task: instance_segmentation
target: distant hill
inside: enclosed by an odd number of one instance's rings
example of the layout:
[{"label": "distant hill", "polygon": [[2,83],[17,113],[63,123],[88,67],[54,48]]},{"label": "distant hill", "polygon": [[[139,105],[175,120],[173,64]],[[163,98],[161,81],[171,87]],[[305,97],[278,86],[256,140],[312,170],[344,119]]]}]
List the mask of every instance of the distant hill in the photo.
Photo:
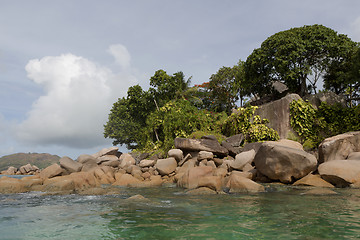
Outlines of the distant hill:
[{"label": "distant hill", "polygon": [[5,170],[7,170],[9,166],[13,166],[18,168],[29,163],[32,165],[35,165],[41,169],[45,168],[50,165],[59,161],[60,157],[56,155],[52,155],[47,153],[17,153],[15,154],[7,155],[0,158],[0,171]]}]

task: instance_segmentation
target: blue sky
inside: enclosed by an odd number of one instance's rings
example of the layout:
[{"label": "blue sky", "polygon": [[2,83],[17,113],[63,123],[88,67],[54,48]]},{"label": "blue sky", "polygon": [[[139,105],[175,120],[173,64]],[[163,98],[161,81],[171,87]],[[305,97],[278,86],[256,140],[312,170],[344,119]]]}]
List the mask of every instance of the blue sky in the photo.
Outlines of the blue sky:
[{"label": "blue sky", "polygon": [[111,146],[112,140],[103,138],[103,128],[112,105],[118,98],[126,95],[128,87],[138,83],[147,90],[149,79],[157,69],[164,69],[169,75],[182,70],[187,77],[192,76],[192,84],[198,84],[204,82],[222,66],[234,66],[239,59],[243,60],[268,37],[277,32],[304,25],[321,24],[347,35],[355,41],[360,42],[360,0],[306,0],[300,1],[278,0],[224,0],[220,1],[208,0],[109,0],[105,1],[83,0],[72,1],[46,0],[0,0],[0,156],[18,152],[45,152],[74,158],[83,153],[94,153],[102,148]]}]

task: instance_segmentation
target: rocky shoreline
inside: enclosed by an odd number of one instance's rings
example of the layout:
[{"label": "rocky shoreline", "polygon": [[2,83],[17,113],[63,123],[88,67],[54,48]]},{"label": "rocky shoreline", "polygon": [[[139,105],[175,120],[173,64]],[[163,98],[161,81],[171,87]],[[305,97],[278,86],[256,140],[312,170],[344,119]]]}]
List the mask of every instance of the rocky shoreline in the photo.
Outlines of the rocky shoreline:
[{"label": "rocky shoreline", "polygon": [[[266,142],[253,143],[240,147],[242,136],[236,135],[229,138],[221,144],[212,136],[205,136],[201,139],[189,139],[179,138],[175,139],[175,149],[171,149],[165,158],[160,158],[156,155],[151,157],[147,154],[120,153],[117,147],[111,147],[90,155],[84,154],[79,156],[75,161],[65,156],[56,163],[42,170],[30,170],[31,165],[21,169],[25,172],[36,174],[19,179],[3,176],[0,180],[0,192],[5,194],[38,191],[48,194],[70,194],[74,193],[95,195],[117,193],[121,187],[143,188],[163,186],[169,184],[175,184],[179,187],[184,188],[187,194],[212,194],[243,193],[256,193],[265,191],[264,183],[278,182],[282,184],[312,186],[321,189],[313,193],[330,194],[335,192],[323,189],[339,187],[360,188],[360,131],[342,134],[324,140],[319,146],[318,155],[305,152],[300,143],[284,139],[274,142],[270,141]],[[17,174],[13,168],[6,170],[1,174]]]}]

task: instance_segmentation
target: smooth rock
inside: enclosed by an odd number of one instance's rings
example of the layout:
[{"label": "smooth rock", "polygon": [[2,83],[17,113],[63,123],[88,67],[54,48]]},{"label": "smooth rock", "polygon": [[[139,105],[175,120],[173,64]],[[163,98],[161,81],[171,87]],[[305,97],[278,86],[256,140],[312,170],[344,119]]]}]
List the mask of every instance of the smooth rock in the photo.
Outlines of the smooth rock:
[{"label": "smooth rock", "polygon": [[199,179],[206,176],[212,176],[213,170],[213,168],[208,166],[204,166],[202,167],[195,167],[187,169],[177,183],[178,186],[181,187],[190,189],[197,188],[199,184]]},{"label": "smooth rock", "polygon": [[355,152],[360,152],[360,131],[356,132],[350,132],[338,135],[325,139],[319,146],[319,163],[322,163],[334,160],[346,159],[350,153]]},{"label": "smooth rock", "polygon": [[356,160],[334,160],[328,161],[323,163],[319,165],[318,170],[321,177],[328,182],[329,182],[337,187],[347,187],[351,184],[355,184],[360,181],[360,161]]},{"label": "smooth rock", "polygon": [[148,160],[144,159],[146,160],[141,160],[139,164],[139,167],[143,167],[142,168],[146,167],[150,167],[155,165],[156,161],[154,160]]},{"label": "smooth rock", "polygon": [[235,156],[235,160],[231,162],[231,168],[238,170],[243,170],[243,169],[246,165],[247,164],[251,164],[253,161],[256,153],[255,150],[249,150],[251,151],[242,152],[238,154]]},{"label": "smooth rock", "polygon": [[261,185],[247,178],[241,176],[237,174],[231,174],[227,183],[226,186],[230,193],[245,192],[251,192],[249,193],[258,192],[264,192],[265,190],[264,186]]},{"label": "smooth rock", "polygon": [[334,188],[334,186],[328,182],[323,179],[318,175],[317,175],[310,174],[300,179],[293,184],[295,186],[301,185],[319,187],[323,187]]},{"label": "smooth rock", "polygon": [[70,158],[65,156],[66,157],[63,157],[59,160],[60,166],[70,173],[77,172],[79,172],[82,168],[83,165],[82,164],[75,161]]},{"label": "smooth rock", "polygon": [[193,189],[189,190],[185,192],[188,195],[213,195],[218,193],[214,190],[207,187],[199,187],[201,188]]},{"label": "smooth rock", "polygon": [[212,152],[204,151],[200,151],[198,154],[198,158],[197,156],[198,161],[207,160],[213,159],[214,158],[214,154]]},{"label": "smooth rock", "polygon": [[360,160],[360,152],[352,152],[348,155],[347,160]]},{"label": "smooth rock", "polygon": [[293,181],[301,178],[316,170],[317,164],[317,159],[312,155],[306,152],[296,148],[287,147],[275,142],[264,142],[259,149],[254,159],[254,162],[257,170],[261,172],[264,175],[273,180],[278,180],[284,183],[290,183]]},{"label": "smooth rock", "polygon": [[179,138],[175,138],[174,143],[176,148],[180,149],[184,151],[207,151],[211,152],[216,155],[220,156],[224,156],[228,155],[228,150],[220,145],[219,142],[212,139],[197,139]]},{"label": "smooth rock", "polygon": [[125,153],[121,155],[119,159],[120,161],[119,168],[121,168],[125,169],[130,166],[133,165],[135,165],[136,162],[134,158],[128,153]]},{"label": "smooth rock", "polygon": [[180,162],[183,158],[183,151],[180,149],[171,149],[168,151],[168,155],[169,159],[171,157],[175,158],[177,162]]},{"label": "smooth rock", "polygon": [[167,175],[173,172],[174,172],[177,167],[177,161],[172,157],[164,159],[158,159],[155,165],[156,170],[162,175]]},{"label": "smooth rock", "polygon": [[63,171],[63,169],[58,164],[54,163],[41,171],[39,175],[41,177],[39,178],[45,179],[50,178],[61,175]]}]

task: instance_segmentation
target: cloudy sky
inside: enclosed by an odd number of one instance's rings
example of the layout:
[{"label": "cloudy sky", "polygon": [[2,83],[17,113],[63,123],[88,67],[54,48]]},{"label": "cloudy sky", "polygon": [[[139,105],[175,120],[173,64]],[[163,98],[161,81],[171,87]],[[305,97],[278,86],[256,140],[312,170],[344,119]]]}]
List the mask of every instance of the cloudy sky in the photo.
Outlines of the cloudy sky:
[{"label": "cloudy sky", "polygon": [[103,128],[112,105],[118,98],[126,95],[128,87],[138,83],[147,90],[149,79],[157,69],[164,69],[169,75],[182,70],[187,77],[192,76],[192,84],[198,84],[204,82],[222,66],[234,66],[239,59],[243,60],[268,37],[277,32],[304,25],[321,24],[347,35],[355,41],[360,42],[360,0],[304,0],[300,1],[280,0],[100,0],[78,0],[74,1],[58,0],[0,0],[0,156],[20,152],[45,152],[74,158],[83,153],[94,153],[102,148],[111,146],[112,140],[103,138]]}]

